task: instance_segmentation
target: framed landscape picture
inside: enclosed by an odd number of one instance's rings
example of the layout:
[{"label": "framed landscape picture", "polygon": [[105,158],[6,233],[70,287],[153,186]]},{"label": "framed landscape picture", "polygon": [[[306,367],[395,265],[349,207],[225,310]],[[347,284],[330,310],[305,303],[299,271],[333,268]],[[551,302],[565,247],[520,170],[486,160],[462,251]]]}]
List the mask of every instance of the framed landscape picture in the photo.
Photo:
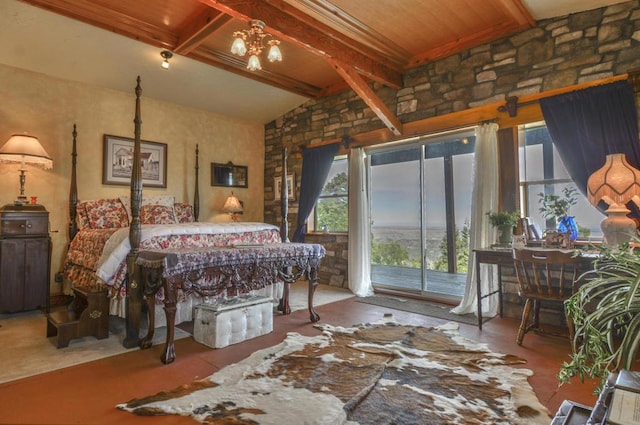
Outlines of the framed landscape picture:
[{"label": "framed landscape picture", "polygon": [[[113,185],[130,185],[131,176],[133,164],[133,157],[134,139],[110,135],[104,135],[103,140],[103,174],[102,183]],[[141,158],[142,178],[143,186],[165,188],[167,187],[167,144],[147,141],[141,141]]]}]

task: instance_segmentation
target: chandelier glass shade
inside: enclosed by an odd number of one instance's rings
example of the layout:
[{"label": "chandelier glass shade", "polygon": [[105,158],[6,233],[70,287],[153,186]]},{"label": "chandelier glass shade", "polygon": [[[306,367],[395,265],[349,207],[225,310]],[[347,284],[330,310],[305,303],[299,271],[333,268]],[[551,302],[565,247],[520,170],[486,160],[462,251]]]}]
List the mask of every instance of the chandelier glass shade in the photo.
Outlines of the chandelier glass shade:
[{"label": "chandelier glass shade", "polygon": [[[276,39],[270,34],[264,32],[265,23],[259,20],[251,20],[249,30],[235,31],[233,34],[234,40],[231,47],[231,53],[240,56],[245,56],[248,52],[249,58],[246,68],[252,71],[262,70],[259,56],[266,47],[265,42],[269,47],[267,58],[270,62],[282,61],[282,55],[279,47],[280,41]],[[265,38],[271,38],[266,41]]]}]

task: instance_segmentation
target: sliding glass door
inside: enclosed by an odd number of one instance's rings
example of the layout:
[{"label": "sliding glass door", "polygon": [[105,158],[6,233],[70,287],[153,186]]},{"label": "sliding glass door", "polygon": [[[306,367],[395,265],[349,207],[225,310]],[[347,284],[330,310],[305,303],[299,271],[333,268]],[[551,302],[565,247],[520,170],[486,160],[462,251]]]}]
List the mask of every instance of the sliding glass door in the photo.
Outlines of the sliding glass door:
[{"label": "sliding glass door", "polygon": [[423,140],[416,143],[369,151],[369,169],[372,228],[372,280],[375,288],[410,293],[435,299],[456,300],[463,296],[467,270],[469,223],[471,212],[471,195],[474,137],[470,134],[465,133]]}]

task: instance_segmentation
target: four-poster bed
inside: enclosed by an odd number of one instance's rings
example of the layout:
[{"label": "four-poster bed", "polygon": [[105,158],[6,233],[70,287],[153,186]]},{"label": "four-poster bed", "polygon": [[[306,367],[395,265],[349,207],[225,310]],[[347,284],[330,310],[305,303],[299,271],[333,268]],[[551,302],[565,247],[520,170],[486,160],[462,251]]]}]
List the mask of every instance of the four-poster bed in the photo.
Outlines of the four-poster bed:
[{"label": "four-poster bed", "polygon": [[[216,223],[198,222],[199,208],[198,180],[199,150],[196,145],[195,172],[195,192],[193,205],[178,203],[170,196],[143,197],[141,165],[141,119],[140,102],[142,90],[138,76],[135,92],[136,100],[134,124],[134,141],[130,193],[128,197],[79,202],[76,178],[76,126],[73,132],[72,166],[69,201],[70,212],[69,235],[69,247],[64,267],[65,282],[71,287],[107,289],[110,299],[110,313],[125,317],[126,327],[125,347],[133,347],[141,344],[139,333],[143,296],[157,296],[156,302],[147,300],[152,315],[155,303],[160,303],[165,291],[157,291],[164,279],[157,280],[154,287],[144,287],[151,284],[149,278],[142,279],[140,268],[136,263],[141,252],[171,252],[174,259],[184,251],[207,250],[210,256],[216,252],[215,247],[223,247],[225,251],[242,249],[246,258],[246,246],[269,246],[273,244],[288,245],[287,224],[287,209],[288,203],[286,185],[281,192],[283,216],[281,228],[265,223]],[[319,319],[313,308],[313,296],[317,282],[317,264],[324,254],[324,248],[318,245],[314,254],[316,261],[304,266],[300,275],[309,278],[309,291],[308,296],[310,317],[313,322]],[[262,288],[266,285],[220,285],[220,277],[209,269],[203,276],[205,284],[217,283],[218,293],[207,293],[206,297],[235,295],[244,290]],[[168,295],[173,303],[178,296],[193,302],[185,307],[191,313],[191,306],[200,300],[197,285],[191,283]],[[290,313],[287,297],[289,280],[283,273],[273,277],[275,282],[285,282],[284,293],[278,308],[285,314]],[[174,318],[166,314],[167,326],[174,326]],[[154,323],[163,324],[156,317],[150,317],[150,329]],[[190,313],[180,320],[191,320]],[[286,161],[282,166],[286,176]],[[143,348],[149,344],[143,341]],[[289,272],[292,265],[287,263]],[[253,261],[258,262],[258,256]]]}]

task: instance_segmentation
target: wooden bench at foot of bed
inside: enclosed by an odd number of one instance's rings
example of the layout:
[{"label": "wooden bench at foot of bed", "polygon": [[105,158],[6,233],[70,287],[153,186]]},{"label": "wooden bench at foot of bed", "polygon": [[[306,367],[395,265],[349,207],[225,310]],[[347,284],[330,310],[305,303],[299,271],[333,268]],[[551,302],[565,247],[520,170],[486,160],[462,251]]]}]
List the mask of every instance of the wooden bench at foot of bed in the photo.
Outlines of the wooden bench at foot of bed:
[{"label": "wooden bench at foot of bed", "polygon": [[178,287],[187,292],[193,292],[205,298],[217,296],[225,290],[234,293],[242,293],[263,288],[276,282],[284,282],[284,293],[279,308],[285,314],[290,314],[289,299],[289,285],[302,277],[308,280],[308,306],[311,322],[320,320],[313,307],[313,298],[317,282],[317,274],[321,258],[325,255],[324,246],[317,244],[287,243],[276,243],[261,245],[247,245],[231,247],[214,247],[198,248],[176,251],[140,251],[135,262],[140,266],[142,290],[147,301],[149,322],[148,333],[140,344],[141,348],[149,348],[153,337],[155,310],[155,294],[160,288],[164,288],[164,304],[167,326],[167,335],[165,347],[160,359],[166,364],[175,360],[174,338],[175,318]]}]

